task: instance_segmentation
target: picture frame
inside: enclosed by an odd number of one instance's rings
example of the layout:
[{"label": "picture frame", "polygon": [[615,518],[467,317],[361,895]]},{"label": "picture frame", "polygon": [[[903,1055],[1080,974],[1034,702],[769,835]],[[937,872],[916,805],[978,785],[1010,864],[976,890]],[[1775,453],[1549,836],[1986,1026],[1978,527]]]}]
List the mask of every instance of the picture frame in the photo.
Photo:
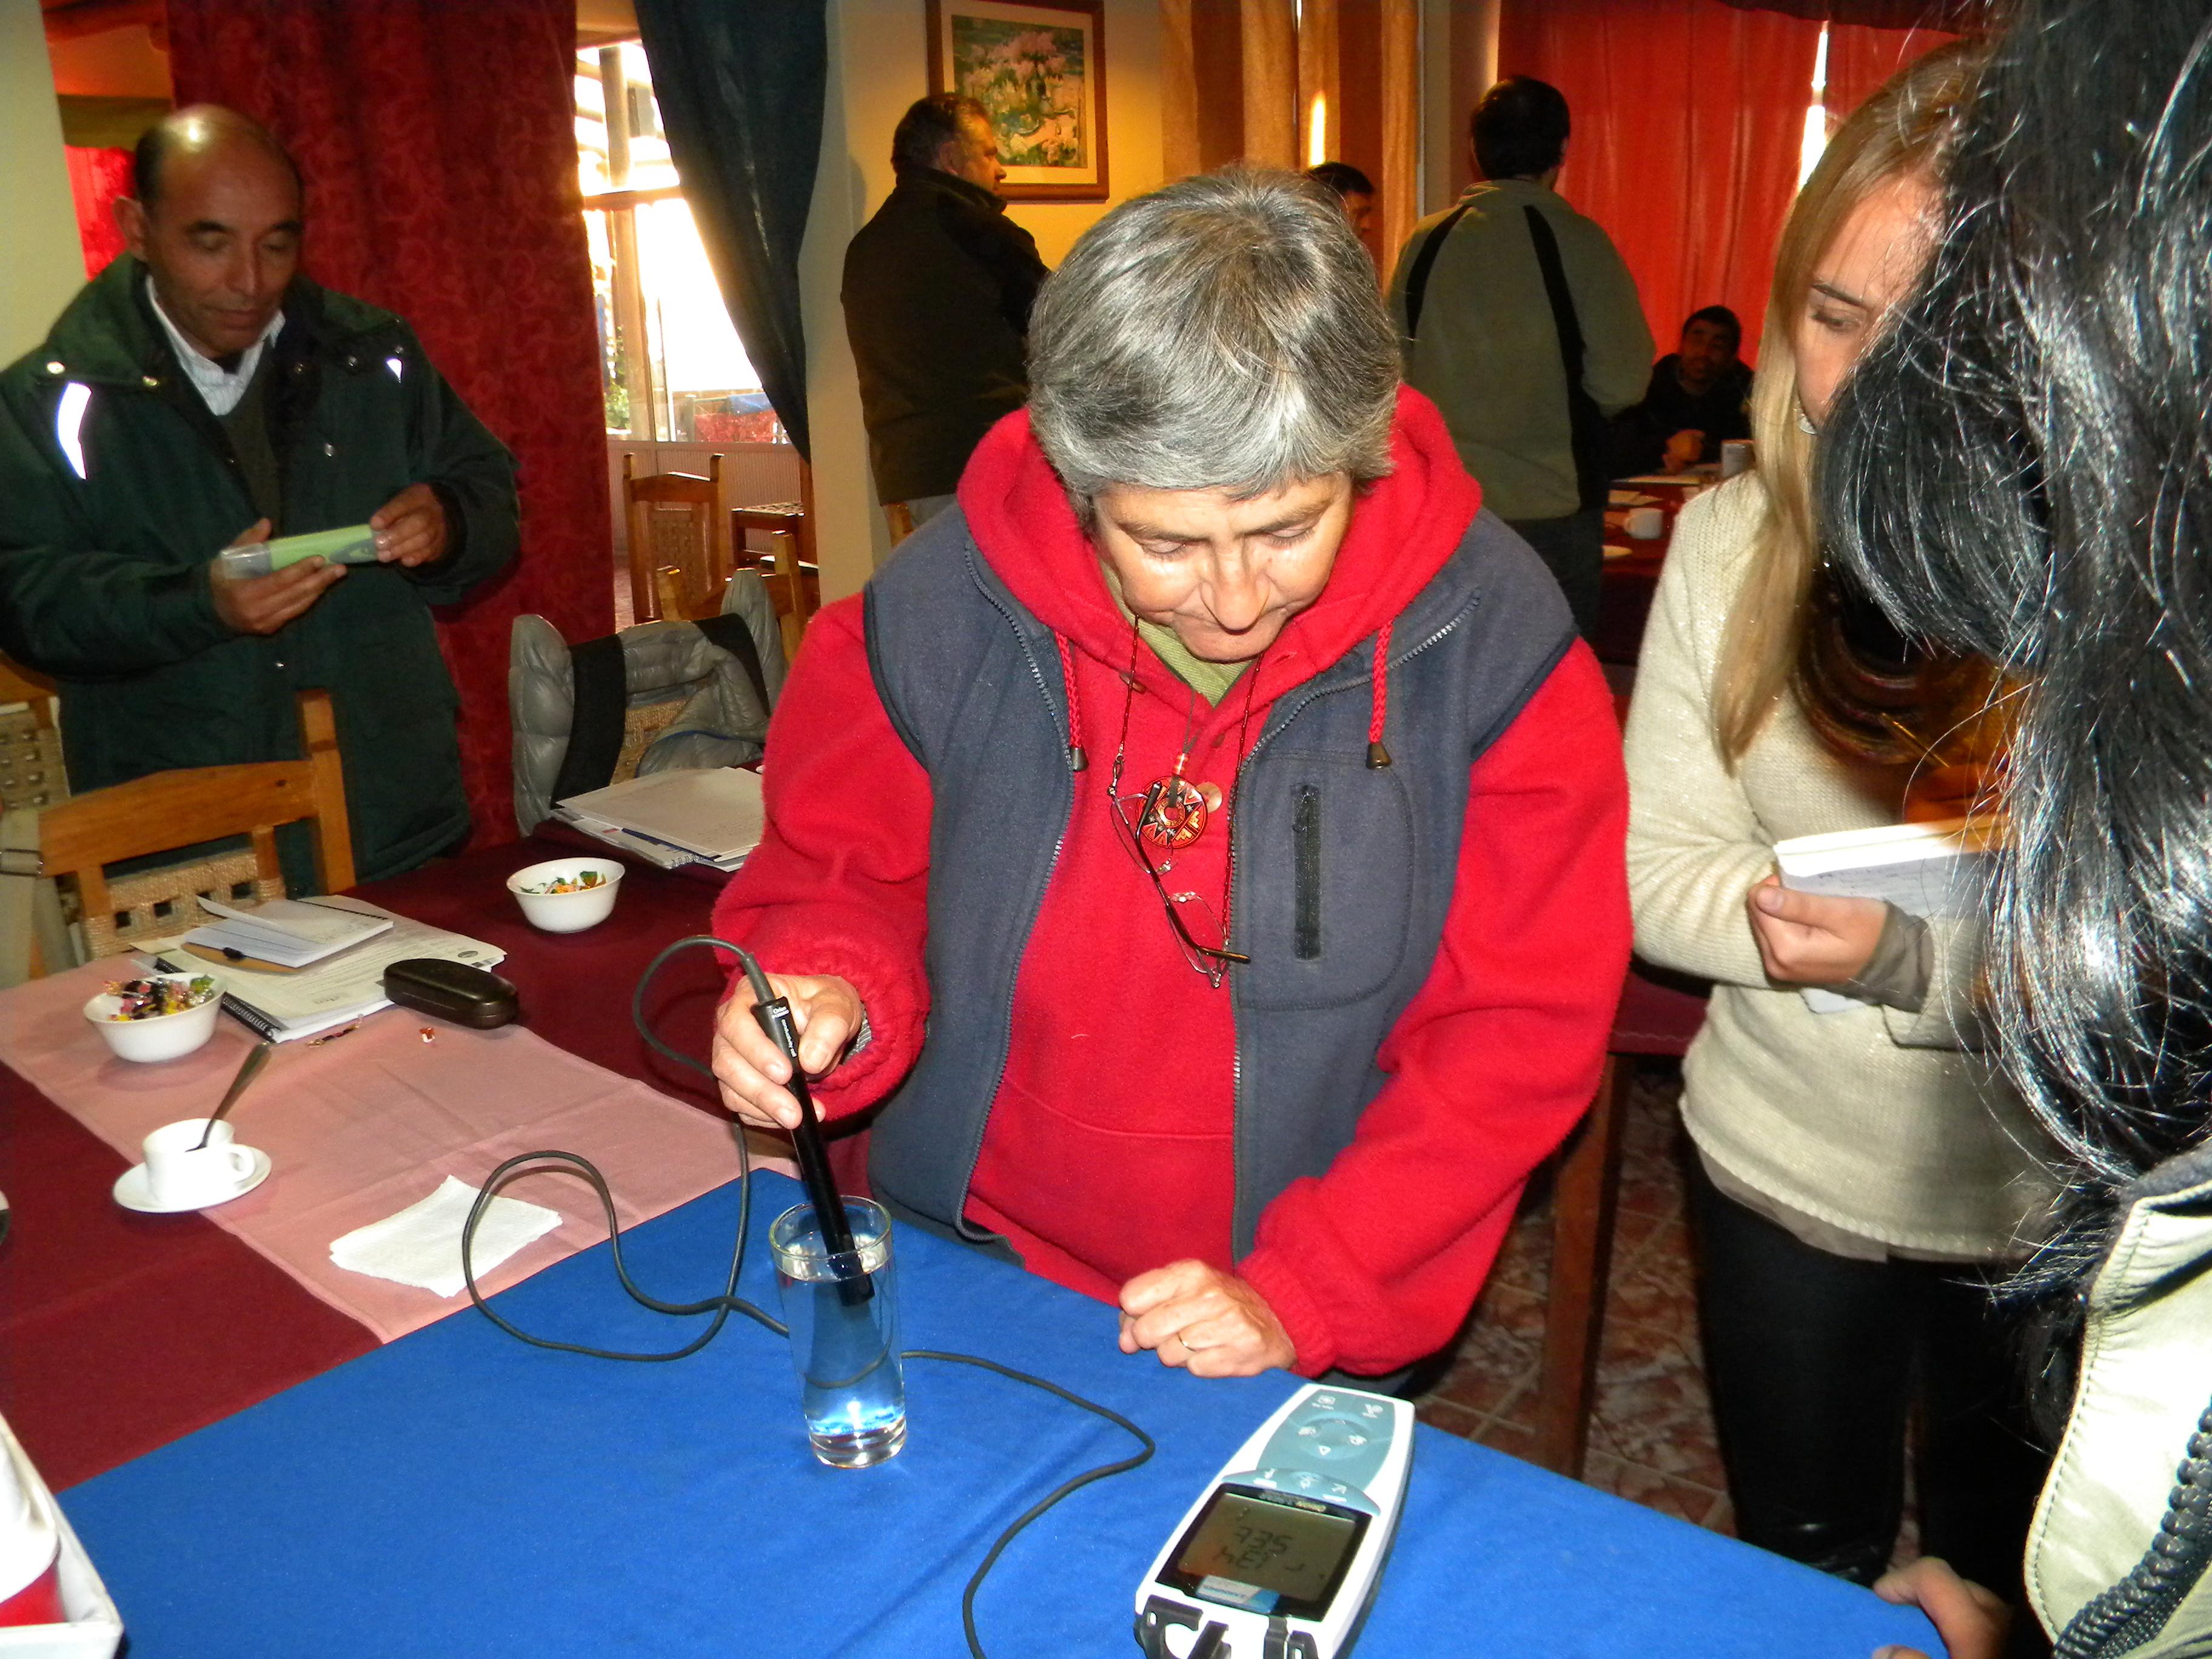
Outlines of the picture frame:
[{"label": "picture frame", "polygon": [[1106,74],[1102,0],[927,0],[930,90],[975,97],[990,112],[1006,177],[997,189],[1001,198],[1012,202],[1104,201],[1109,196]]}]

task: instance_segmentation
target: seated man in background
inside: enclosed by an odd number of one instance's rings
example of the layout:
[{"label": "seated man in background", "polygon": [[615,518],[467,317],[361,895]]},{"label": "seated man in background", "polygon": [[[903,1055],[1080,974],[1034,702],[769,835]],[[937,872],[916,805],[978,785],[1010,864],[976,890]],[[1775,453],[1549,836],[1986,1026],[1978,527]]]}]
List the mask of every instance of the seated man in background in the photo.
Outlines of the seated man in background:
[{"label": "seated man in background", "polygon": [[1741,360],[1741,325],[1733,310],[1717,304],[1694,312],[1683,326],[1678,351],[1658,360],[1642,401],[1624,410],[1613,419],[1612,477],[1621,477],[1662,469],[1670,473],[1719,459],[1722,442],[1750,437],[1748,404],[1753,370]]},{"label": "seated man in background", "polygon": [[[304,220],[298,170],[270,133],[233,111],[204,105],[169,114],[139,142],[133,198],[117,204],[129,250],[77,295],[42,345],[0,374],[0,648],[59,681],[65,765],[80,793],[167,769],[291,758],[299,755],[297,692],[325,688],[334,705],[357,876],[369,880],[405,871],[461,842],[469,830],[456,727],[457,696],[441,655],[428,605],[458,600],[516,556],[519,511],[512,458],[446,385],[404,321],[298,274]],[[215,558],[228,547],[367,522],[374,532],[377,562],[348,567],[315,558],[245,580],[217,574]],[[280,836],[288,886],[313,891],[306,836]]]}]

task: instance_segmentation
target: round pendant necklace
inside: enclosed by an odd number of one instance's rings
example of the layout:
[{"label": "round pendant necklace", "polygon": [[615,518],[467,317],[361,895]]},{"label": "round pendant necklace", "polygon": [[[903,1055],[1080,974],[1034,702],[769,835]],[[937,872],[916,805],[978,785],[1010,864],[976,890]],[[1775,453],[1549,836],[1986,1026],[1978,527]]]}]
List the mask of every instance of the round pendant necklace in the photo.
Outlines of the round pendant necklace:
[{"label": "round pendant necklace", "polygon": [[[1145,792],[1136,825],[1136,831],[1147,843],[1170,852],[1190,846],[1203,835],[1210,821],[1222,811],[1225,799],[1220,786],[1209,780],[1194,781],[1184,775],[1198,726],[1199,694],[1191,687],[1185,730],[1172,771],[1154,780]],[[1133,623],[1131,662],[1126,680],[1121,735],[1117,746],[1111,791],[1117,795],[1135,683],[1139,636]],[[1247,692],[1243,720],[1249,724],[1256,666],[1246,669]],[[1239,759],[1243,750],[1245,726],[1239,725]]]},{"label": "round pendant necklace", "polygon": [[1204,833],[1210,817],[1220,810],[1223,797],[1218,786],[1209,781],[1194,782],[1183,776],[1197,723],[1197,693],[1193,688],[1184,736],[1172,772],[1156,779],[1146,791],[1137,829],[1150,844],[1171,851],[1190,845]]}]

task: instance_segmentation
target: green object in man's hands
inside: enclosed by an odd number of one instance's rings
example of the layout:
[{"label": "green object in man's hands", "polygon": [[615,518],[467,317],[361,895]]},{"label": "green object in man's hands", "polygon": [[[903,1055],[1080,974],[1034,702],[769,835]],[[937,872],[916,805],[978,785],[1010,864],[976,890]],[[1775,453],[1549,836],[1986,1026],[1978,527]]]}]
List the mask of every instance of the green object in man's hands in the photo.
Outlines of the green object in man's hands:
[{"label": "green object in man's hands", "polygon": [[377,562],[376,532],[366,524],[238,545],[224,550],[216,561],[222,575],[237,580],[265,575],[318,556],[331,564],[366,564]]}]

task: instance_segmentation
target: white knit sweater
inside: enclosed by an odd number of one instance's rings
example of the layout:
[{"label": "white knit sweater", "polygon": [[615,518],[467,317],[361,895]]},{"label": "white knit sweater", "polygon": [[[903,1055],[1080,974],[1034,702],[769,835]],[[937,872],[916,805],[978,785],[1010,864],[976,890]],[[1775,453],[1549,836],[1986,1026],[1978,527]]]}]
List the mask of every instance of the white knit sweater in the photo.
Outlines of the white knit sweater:
[{"label": "white knit sweater", "polygon": [[1724,622],[1748,567],[1763,497],[1748,475],[1692,502],[1680,514],[1642,647],[1626,743],[1632,802],[1627,857],[1638,953],[1652,962],[1716,981],[1707,1020],[1684,1061],[1684,1120],[1701,1153],[1725,1176],[1785,1209],[1912,1255],[2014,1256],[2055,1189],[2037,1153],[2047,1146],[2014,1095],[1959,1042],[1973,1027],[1971,1003],[1979,931],[1972,923],[1932,922],[1936,968],[1921,1014],[1865,1005],[1832,1015],[1813,1013],[1797,991],[1767,981],[1744,905],[1747,892],[1773,869],[1773,844],[1798,836],[1892,823],[1899,817],[1901,774],[1844,762],[1820,744],[1791,699],[1778,707],[1731,774],[1713,732],[1711,691]]}]

